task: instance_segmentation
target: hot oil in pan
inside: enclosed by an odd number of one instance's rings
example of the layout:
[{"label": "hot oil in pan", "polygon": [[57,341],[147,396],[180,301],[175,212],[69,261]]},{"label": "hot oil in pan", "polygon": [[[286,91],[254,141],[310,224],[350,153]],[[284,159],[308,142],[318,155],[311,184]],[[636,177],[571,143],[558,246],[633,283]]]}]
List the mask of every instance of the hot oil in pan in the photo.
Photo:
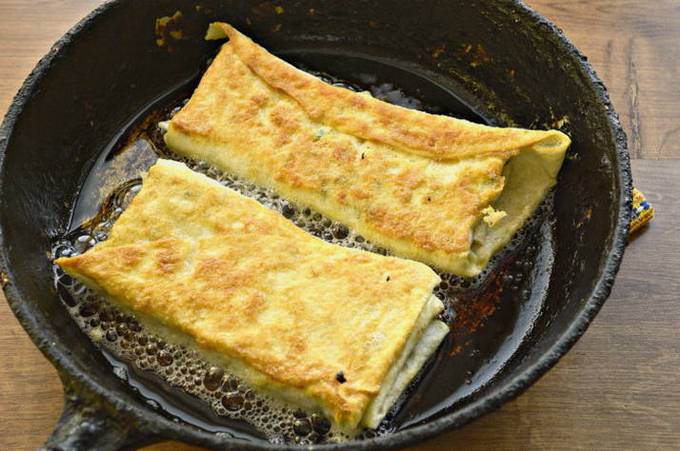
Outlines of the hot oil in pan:
[{"label": "hot oil in pan", "polygon": [[[381,435],[413,425],[463,404],[482,390],[510,364],[518,349],[531,332],[532,324],[540,312],[552,262],[550,214],[552,210],[549,198],[502,254],[495,257],[483,274],[472,280],[441,273],[442,283],[435,291],[448,307],[442,316],[453,329],[436,356],[402,398],[377,431],[367,431],[364,436]],[[342,440],[342,435],[328,429],[328,422],[319,415],[310,415],[282,405],[255,392],[223,369],[210,365],[196,353],[171,340],[165,340],[146,331],[133,316],[120,311],[86,289],[55,267],[55,282],[59,293],[78,325],[98,344],[118,375],[124,379],[154,407],[164,413],[213,432],[248,439],[266,439],[276,443],[293,442],[302,444]],[[72,229],[53,249],[54,257],[84,252],[98,242],[106,239],[110,228],[141,187],[139,176],[160,156],[184,161],[194,170],[201,172],[279,212],[303,229],[329,242],[384,254],[388,252],[367,242],[359,235],[311,210],[297,207],[273,193],[232,177],[201,162],[194,162],[175,156],[166,147],[156,123],[170,117],[191,93],[196,82],[190,82],[175,91],[162,96],[133,120],[102,154],[85,180],[71,219]],[[321,67],[351,82],[316,73],[327,81],[356,90],[365,90],[386,101],[408,107],[439,113],[446,113],[480,122],[484,120],[449,92],[413,72],[367,59],[303,53],[285,56],[304,67]],[[347,73],[347,67],[361,67],[361,72]]]}]

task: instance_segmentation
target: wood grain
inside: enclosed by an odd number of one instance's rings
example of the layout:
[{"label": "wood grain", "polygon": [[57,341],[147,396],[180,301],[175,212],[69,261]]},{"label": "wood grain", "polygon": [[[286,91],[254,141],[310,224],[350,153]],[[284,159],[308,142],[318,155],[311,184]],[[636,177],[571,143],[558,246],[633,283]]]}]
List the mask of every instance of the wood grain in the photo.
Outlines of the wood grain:
[{"label": "wood grain", "polygon": [[[680,244],[680,198],[680,160],[654,161],[648,160],[680,158],[680,90],[676,86],[680,62],[680,0],[635,1],[631,0],[532,0],[527,3],[554,20],[589,58],[608,88],[630,138],[632,156],[645,159],[632,162],[637,185],[646,193],[657,209],[657,221],[630,244],[612,295],[585,336],[559,364],[520,398],[461,430],[446,433],[414,449],[424,450],[465,449],[674,449],[680,444],[680,333],[680,303],[676,300],[680,287],[680,269],[676,263]],[[44,442],[59,415],[62,403],[60,384],[55,372],[21,329],[4,301],[0,302],[0,450],[32,450]],[[56,39],[74,23],[101,2],[93,0],[0,0],[0,112],[4,112],[25,76]],[[166,450],[195,449],[179,443],[163,443],[147,449]]]},{"label": "wood grain", "polygon": [[680,138],[680,90],[676,84],[680,70],[680,0],[633,1],[629,0],[528,0],[528,4],[557,23],[582,52],[586,55],[609,89],[615,107],[628,134],[632,158],[674,158],[680,156],[680,147],[672,141]]}]

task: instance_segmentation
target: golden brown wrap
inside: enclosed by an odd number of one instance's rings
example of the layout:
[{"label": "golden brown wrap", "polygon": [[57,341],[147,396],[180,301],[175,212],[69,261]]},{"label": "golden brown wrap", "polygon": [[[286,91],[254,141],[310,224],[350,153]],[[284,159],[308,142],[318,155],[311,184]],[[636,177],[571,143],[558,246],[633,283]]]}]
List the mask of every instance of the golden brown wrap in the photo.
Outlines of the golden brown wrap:
[{"label": "golden brown wrap", "polygon": [[489,127],[448,117],[406,109],[342,88],[331,86],[275,57],[226,23],[213,23],[208,30],[207,39],[229,38],[207,71],[187,105],[167,124],[166,143],[179,154],[204,161],[228,172],[273,189],[285,197],[340,222],[401,257],[412,258],[459,275],[476,276],[494,253],[506,244],[518,228],[522,226],[554,184],[570,139],[561,132]]},{"label": "golden brown wrap", "polygon": [[[332,245],[304,232],[282,216],[200,174],[179,163],[160,159],[144,178],[143,188],[113,226],[109,238],[82,255],[55,260],[67,273],[134,313],[150,327],[162,326],[183,335],[255,387],[310,410],[322,410],[339,428],[352,430],[361,425],[374,428],[447,333],[447,326],[434,318],[444,307],[431,292],[440,279],[431,269],[420,263]],[[337,379],[341,371],[346,382]]]}]

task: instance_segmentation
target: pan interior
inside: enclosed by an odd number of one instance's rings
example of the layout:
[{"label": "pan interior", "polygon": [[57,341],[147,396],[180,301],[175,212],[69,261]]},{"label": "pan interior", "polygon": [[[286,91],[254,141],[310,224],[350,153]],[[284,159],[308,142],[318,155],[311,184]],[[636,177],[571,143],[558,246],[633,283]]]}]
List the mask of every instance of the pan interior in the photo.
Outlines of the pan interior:
[{"label": "pan interior", "polygon": [[[552,202],[548,199],[529,223],[515,238],[506,250],[496,257],[482,275],[471,280],[445,275],[437,293],[447,306],[443,317],[453,329],[439,350],[376,433],[383,434],[408,428],[440,416],[469,402],[485,392],[492,382],[506,372],[531,336],[534,323],[541,315],[553,262]],[[103,150],[85,177],[71,213],[69,232],[55,243],[55,249],[81,241],[84,247],[92,245],[83,235],[98,240],[92,225],[110,216],[112,210],[125,204],[138,188],[138,178],[159,156],[174,157],[165,147],[155,123],[164,119],[190,95],[198,80],[192,79],[161,95],[123,126],[119,135]],[[355,54],[340,53],[336,50],[300,49],[279,54],[285,59],[331,82],[358,90],[366,90],[386,101],[439,114],[446,114],[482,123],[493,123],[494,119],[464,103],[461,95],[441,86],[424,73],[395,61]],[[267,439],[261,432],[247,423],[221,415],[204,402],[169,383],[153,371],[140,369],[133,359],[122,358],[114,346],[103,345],[101,350],[116,374],[127,382],[150,406],[167,415],[208,431],[258,441]],[[324,219],[294,208],[284,202],[272,204],[256,190],[235,182],[236,188],[291,217],[303,228],[327,240],[380,252],[351,233],[347,237],[334,235],[338,224],[324,225]],[[190,161],[192,167],[214,177],[222,177],[218,171]],[[66,297],[61,276],[56,274],[57,289]],[[76,310],[72,308],[77,322],[83,323]]]}]

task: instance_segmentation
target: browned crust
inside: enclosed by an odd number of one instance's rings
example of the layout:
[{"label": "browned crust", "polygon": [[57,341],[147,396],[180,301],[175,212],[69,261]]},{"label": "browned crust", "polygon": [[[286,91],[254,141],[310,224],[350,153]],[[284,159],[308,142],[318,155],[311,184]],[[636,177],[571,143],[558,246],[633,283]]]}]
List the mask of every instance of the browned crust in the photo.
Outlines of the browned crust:
[{"label": "browned crust", "polygon": [[228,37],[235,52],[250,69],[270,85],[284,92],[296,100],[312,118],[344,132],[361,138],[385,143],[405,151],[436,159],[455,159],[488,155],[495,155],[507,158],[523,147],[531,146],[559,133],[555,131],[539,131],[514,128],[500,128],[481,125],[450,117],[430,114],[389,104],[369,96],[361,95],[344,88],[332,86],[311,75],[305,73],[276,57],[228,24],[216,23]]},{"label": "browned crust", "polygon": [[[281,216],[177,163],[161,163],[152,167],[139,194],[115,224],[109,239],[82,255],[55,261],[74,277],[102,291],[127,308],[157,320],[192,337],[202,347],[235,358],[268,377],[272,384],[296,388],[321,404],[339,424],[356,426],[412,331],[417,318],[439,280],[434,272],[423,264],[330,245],[302,231]],[[348,381],[341,385],[334,376],[342,370]]]}]

